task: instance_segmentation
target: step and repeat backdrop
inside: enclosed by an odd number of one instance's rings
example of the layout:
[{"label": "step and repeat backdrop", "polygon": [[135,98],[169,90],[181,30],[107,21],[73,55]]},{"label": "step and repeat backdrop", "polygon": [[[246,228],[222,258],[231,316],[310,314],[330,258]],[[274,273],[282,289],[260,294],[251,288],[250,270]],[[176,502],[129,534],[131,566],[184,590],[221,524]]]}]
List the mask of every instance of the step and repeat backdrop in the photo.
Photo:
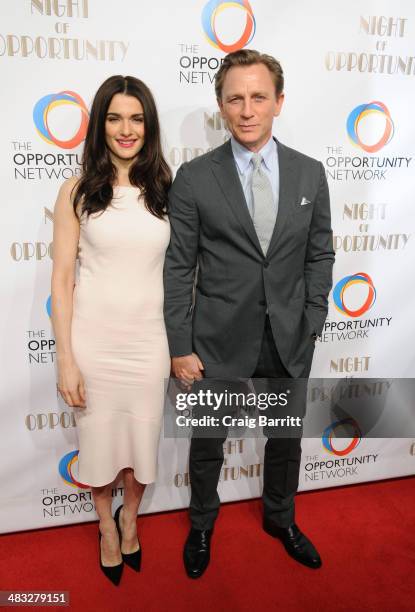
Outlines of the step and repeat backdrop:
[{"label": "step and repeat backdrop", "polygon": [[[226,52],[246,47],[269,53],[281,60],[286,76],[286,99],[281,116],[275,121],[274,134],[284,143],[324,162],[331,193],[336,260],[328,320],[316,350],[312,376],[329,378],[412,377],[415,373],[413,268],[414,264],[415,124],[412,117],[415,104],[415,6],[412,2],[299,0],[288,3],[271,0],[159,0],[155,2],[124,0],[1,0],[0,57],[2,80],[2,136],[0,147],[2,173],[1,240],[1,452],[0,524],[2,533],[97,519],[90,490],[77,481],[77,436],[73,412],[59,398],[56,389],[56,350],[50,320],[50,281],[53,253],[52,237],[55,197],[63,180],[79,173],[90,105],[97,87],[113,74],[134,75],[147,82],[156,97],[162,125],[165,153],[174,173],[181,164],[221,144],[229,137],[216,105],[212,80]],[[300,490],[328,487],[415,473],[415,438],[368,438],[361,435],[358,422],[353,420],[351,438],[336,438],[339,421],[329,419],[319,437],[304,439]],[[158,483],[148,487],[141,507],[143,513],[186,507],[189,499],[188,441],[161,438]],[[228,439],[219,490],[223,502],[261,495],[264,439]],[[114,505],[120,502],[123,490],[121,481],[113,486]]]}]

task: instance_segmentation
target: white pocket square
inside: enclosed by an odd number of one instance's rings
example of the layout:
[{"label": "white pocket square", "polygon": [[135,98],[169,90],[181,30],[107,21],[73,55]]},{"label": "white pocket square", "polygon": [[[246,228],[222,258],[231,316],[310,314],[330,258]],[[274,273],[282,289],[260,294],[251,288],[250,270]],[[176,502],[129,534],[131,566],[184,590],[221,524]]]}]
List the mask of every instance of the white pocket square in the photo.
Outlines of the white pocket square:
[{"label": "white pocket square", "polygon": [[301,201],[300,204],[302,206],[306,205],[311,203],[310,200],[309,200],[303,196]]}]

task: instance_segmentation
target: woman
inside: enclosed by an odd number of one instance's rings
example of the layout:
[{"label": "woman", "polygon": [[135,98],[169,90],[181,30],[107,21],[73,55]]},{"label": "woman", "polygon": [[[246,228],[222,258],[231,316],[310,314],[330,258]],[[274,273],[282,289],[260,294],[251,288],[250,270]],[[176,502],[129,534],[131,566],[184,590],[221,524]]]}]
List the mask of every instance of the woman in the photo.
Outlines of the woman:
[{"label": "woman", "polygon": [[[167,211],[167,193],[171,183],[171,173],[161,151],[159,122],[153,96],[145,84],[134,77],[112,76],[101,85],[93,101],[84,150],[81,177],[67,180],[60,189],[54,212],[54,258],[52,280],[52,320],[56,339],[59,390],[67,404],[74,407],[79,441],[79,480],[90,486],[99,519],[100,565],[106,576],[115,584],[119,584],[124,561],[139,572],[142,555],[135,528],[138,508],[146,484],[155,481],[158,444],[164,401],[164,379],[169,377],[170,363],[163,314],[163,264],[170,233]],[[124,482],[124,505],[117,510],[114,521],[111,514],[112,484],[121,471]],[[75,261],[79,253],[79,275],[75,283]]]}]

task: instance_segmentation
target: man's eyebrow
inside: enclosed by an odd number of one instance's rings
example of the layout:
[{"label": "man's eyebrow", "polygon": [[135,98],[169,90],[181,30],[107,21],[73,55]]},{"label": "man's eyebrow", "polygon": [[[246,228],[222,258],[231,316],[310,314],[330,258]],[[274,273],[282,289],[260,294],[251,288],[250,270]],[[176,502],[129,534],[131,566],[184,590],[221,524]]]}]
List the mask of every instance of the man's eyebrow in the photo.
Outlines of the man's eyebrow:
[{"label": "man's eyebrow", "polygon": [[[266,96],[268,95],[266,91],[259,90],[257,91],[251,92],[250,95],[251,97],[261,95]],[[227,99],[235,97],[243,97],[243,94],[241,93],[229,93],[226,97]]]}]

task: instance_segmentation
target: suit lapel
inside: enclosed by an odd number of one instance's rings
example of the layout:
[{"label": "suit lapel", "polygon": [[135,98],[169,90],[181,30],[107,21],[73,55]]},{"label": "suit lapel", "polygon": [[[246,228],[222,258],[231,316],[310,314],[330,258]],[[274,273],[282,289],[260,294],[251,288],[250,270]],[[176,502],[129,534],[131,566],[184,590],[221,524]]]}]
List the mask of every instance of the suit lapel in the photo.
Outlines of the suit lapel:
[{"label": "suit lapel", "polygon": [[226,200],[231,209],[243,228],[246,234],[258,251],[262,254],[262,251],[259,242],[247,205],[233,156],[230,140],[216,150],[212,160],[212,170],[220,186]]},{"label": "suit lapel", "polygon": [[[232,151],[230,139],[225,144],[217,148],[213,157],[212,169],[226,200],[251,242],[263,257],[263,254],[246,202],[242,187],[237,171]],[[277,141],[278,151],[279,177],[279,197],[277,217],[267,254],[267,260],[271,257],[284,230],[285,225],[289,217],[296,194],[295,167],[295,154],[286,148]]]},{"label": "suit lapel", "polygon": [[295,171],[295,154],[288,150],[277,141],[278,151],[279,179],[279,197],[277,218],[267,253],[267,258],[271,258],[280,237],[283,233],[286,222],[292,209],[292,203],[295,198],[296,190]]}]

